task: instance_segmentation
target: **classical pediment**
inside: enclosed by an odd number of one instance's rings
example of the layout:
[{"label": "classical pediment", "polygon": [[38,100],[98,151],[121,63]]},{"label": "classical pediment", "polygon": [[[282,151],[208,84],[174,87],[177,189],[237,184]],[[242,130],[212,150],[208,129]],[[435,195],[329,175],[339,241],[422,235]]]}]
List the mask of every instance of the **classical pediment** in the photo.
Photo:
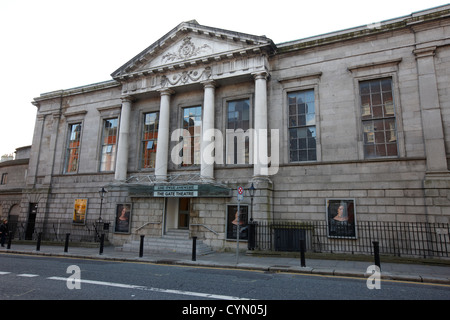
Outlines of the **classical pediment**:
[{"label": "classical pediment", "polygon": [[267,50],[271,52],[275,47],[272,41],[264,36],[257,36],[203,26],[194,21],[184,22],[179,25],[121,67],[110,75],[117,80],[132,78],[143,75],[162,73],[165,71],[193,68],[222,60],[238,58],[255,55]]}]

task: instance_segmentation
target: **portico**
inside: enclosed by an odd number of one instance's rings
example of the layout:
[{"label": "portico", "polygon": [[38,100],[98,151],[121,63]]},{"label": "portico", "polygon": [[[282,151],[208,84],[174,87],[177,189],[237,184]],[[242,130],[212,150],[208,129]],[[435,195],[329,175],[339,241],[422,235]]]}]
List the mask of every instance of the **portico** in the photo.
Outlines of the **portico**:
[{"label": "portico", "polygon": [[215,155],[222,155],[215,149],[222,146],[215,143],[215,135],[222,125],[216,123],[216,103],[215,90],[223,84],[253,81],[255,98],[252,159],[250,161],[254,169],[254,177],[268,177],[268,158],[267,81],[269,74],[268,70],[267,55],[272,49],[273,44],[270,39],[243,34],[232,33],[228,31],[200,26],[194,21],[181,23],[177,28],[112,74],[113,78],[122,83],[122,104],[120,120],[120,134],[118,144],[118,152],[115,176],[116,181],[125,181],[128,173],[128,160],[130,115],[133,100],[137,100],[150,94],[159,94],[160,98],[158,134],[154,175],[156,181],[166,182],[171,160],[170,140],[172,132],[180,128],[170,126],[170,119],[176,115],[176,106],[171,105],[171,101],[178,91],[184,91],[197,87],[203,88],[200,152],[199,170],[202,181],[211,181],[215,180],[214,165],[223,163],[223,159],[218,159]]}]

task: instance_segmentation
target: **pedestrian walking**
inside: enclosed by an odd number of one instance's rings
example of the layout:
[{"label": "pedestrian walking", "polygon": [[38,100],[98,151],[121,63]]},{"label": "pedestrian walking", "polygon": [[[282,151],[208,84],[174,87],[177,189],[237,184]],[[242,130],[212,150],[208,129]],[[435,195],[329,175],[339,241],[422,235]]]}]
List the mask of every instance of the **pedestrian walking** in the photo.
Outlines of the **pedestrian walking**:
[{"label": "pedestrian walking", "polygon": [[8,222],[6,218],[0,226],[0,239],[1,247],[5,247],[4,246],[6,240],[6,237],[8,233]]}]

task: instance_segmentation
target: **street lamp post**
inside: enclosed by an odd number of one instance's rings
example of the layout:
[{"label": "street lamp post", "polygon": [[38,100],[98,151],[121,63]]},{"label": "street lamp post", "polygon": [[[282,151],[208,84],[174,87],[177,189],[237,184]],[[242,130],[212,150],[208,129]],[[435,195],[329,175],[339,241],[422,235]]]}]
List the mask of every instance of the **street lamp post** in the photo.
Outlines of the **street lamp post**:
[{"label": "street lamp post", "polygon": [[253,183],[252,183],[249,189],[249,191],[251,202],[251,215],[250,219],[249,228],[248,250],[254,250],[256,245],[255,243],[256,241],[256,222],[253,221],[253,201],[256,189]]},{"label": "street lamp post", "polygon": [[101,215],[102,213],[102,208],[103,200],[105,195],[108,191],[103,187],[98,191],[99,193],[101,202],[100,205],[100,211],[99,216],[98,223],[99,225],[102,221]]},{"label": "street lamp post", "polygon": [[103,252],[104,237],[104,233],[103,233],[100,236],[99,231],[101,227],[102,233],[103,231],[105,226],[105,224],[102,226],[102,216],[101,218],[102,210],[102,206],[105,195],[108,191],[103,187],[98,191],[99,193],[101,202],[100,203],[100,208],[99,217],[97,223],[97,227],[96,232],[98,239],[100,242],[100,254],[104,253]]}]

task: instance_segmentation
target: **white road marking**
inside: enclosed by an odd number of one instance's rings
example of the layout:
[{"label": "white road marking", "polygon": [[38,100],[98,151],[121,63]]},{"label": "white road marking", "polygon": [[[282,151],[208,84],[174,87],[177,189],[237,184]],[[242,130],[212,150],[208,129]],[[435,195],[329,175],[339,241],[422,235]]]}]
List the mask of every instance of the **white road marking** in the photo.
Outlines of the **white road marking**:
[{"label": "white road marking", "polygon": [[27,277],[31,278],[33,277],[37,277],[40,275],[32,274],[19,274],[16,276],[23,277]]},{"label": "white road marking", "polygon": [[[178,290],[166,289],[148,287],[144,286],[124,284],[111,282],[107,282],[91,280],[80,279],[79,281],[82,283],[98,285],[114,287],[130,289],[136,289],[140,290],[157,292],[183,295],[200,297],[205,298],[224,300],[251,300],[244,298],[213,294],[194,292]],[[54,280],[67,281],[69,278],[60,277],[50,277],[46,279]]]},{"label": "white road marking", "polygon": [[0,270],[0,275],[4,275],[12,273],[10,272],[1,272]]}]

